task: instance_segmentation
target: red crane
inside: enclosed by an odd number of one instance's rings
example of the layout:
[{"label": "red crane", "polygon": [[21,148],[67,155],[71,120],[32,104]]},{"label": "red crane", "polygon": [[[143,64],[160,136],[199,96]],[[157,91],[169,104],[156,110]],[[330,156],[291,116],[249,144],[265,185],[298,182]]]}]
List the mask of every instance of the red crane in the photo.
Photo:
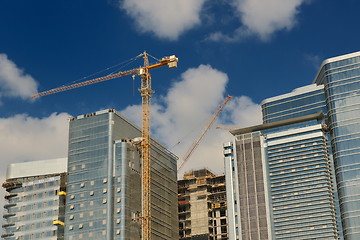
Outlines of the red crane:
[{"label": "red crane", "polygon": [[227,96],[223,103],[220,105],[219,106],[212,116],[210,120],[207,124],[204,129],[199,136],[192,144],[184,156],[183,155],[182,161],[178,167],[177,169],[178,171],[183,167],[185,163],[191,156],[198,146],[200,142],[205,135],[206,133],[215,121],[216,120],[218,116],[224,108],[225,106],[232,97],[233,96]]}]

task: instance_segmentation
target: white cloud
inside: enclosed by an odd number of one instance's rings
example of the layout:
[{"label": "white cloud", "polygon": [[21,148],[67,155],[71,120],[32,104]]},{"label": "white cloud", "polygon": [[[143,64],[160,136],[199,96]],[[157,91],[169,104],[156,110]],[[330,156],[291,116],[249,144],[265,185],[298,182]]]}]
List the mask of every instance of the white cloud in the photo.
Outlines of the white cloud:
[{"label": "white cloud", "polygon": [[[0,150],[1,154],[0,163],[0,180],[2,184],[5,180],[6,166],[11,163],[18,162],[66,157],[67,155],[68,129],[68,119],[70,116],[66,113],[62,113],[58,114],[54,113],[45,118],[36,118],[30,117],[24,114],[20,114],[9,118],[0,118]],[[3,206],[4,202],[4,198],[0,197],[0,206]],[[1,187],[0,196],[4,195],[5,191]],[[0,219],[0,225],[3,220],[2,216]]]},{"label": "white cloud", "polygon": [[[151,108],[151,121],[152,135],[170,148],[170,150],[180,157],[182,157],[193,142],[204,129],[214,111],[223,101],[225,97],[225,89],[228,79],[226,74],[207,65],[200,65],[199,67],[190,69],[182,74],[180,81],[174,83],[165,96],[158,96],[154,95],[154,101]],[[235,97],[227,104],[217,121],[209,131],[192,156],[184,166],[180,174],[188,170],[206,167],[217,173],[222,173],[223,169],[223,165],[222,144],[232,139],[231,135],[228,131],[224,130],[215,129],[214,125],[233,125],[242,127],[261,123],[261,110],[259,105],[252,102],[250,98],[245,96]],[[131,120],[139,124],[141,117],[141,105],[129,106],[121,112]]]},{"label": "white cloud", "polygon": [[[221,2],[233,10],[233,18],[238,20],[238,26],[234,32],[230,34],[221,32],[215,32],[208,35],[207,39],[214,41],[235,42],[251,36],[256,36],[265,41],[278,31],[292,29],[296,22],[296,18],[300,7],[303,3],[310,2],[310,0],[234,0]],[[173,1],[165,0],[120,0],[120,5],[134,21],[136,25],[141,32],[149,32],[154,34],[158,37],[172,40],[176,40],[183,33],[201,24],[201,18],[205,16],[204,9],[205,4],[215,4],[210,1],[202,0],[177,0]],[[212,12],[207,14],[211,16]]]},{"label": "white cloud", "polygon": [[37,93],[37,82],[29,75],[24,73],[23,70],[18,67],[14,62],[9,59],[6,54],[0,53],[0,97],[19,97],[23,99],[27,99],[32,95]]},{"label": "white cloud", "polygon": [[200,12],[206,0],[150,0],[121,0],[120,5],[121,8],[126,10],[127,14],[132,17],[140,31],[145,32],[150,32],[161,38],[172,40],[176,40],[184,32],[200,24]]},{"label": "white cloud", "polygon": [[309,1],[307,0],[236,0],[232,4],[239,19],[240,20],[239,27],[230,35],[219,32],[212,33],[208,38],[210,40],[217,41],[234,42],[253,35],[257,36],[262,40],[267,40],[276,32],[282,30],[291,30],[296,23],[296,17],[299,12],[299,7],[304,3]]}]

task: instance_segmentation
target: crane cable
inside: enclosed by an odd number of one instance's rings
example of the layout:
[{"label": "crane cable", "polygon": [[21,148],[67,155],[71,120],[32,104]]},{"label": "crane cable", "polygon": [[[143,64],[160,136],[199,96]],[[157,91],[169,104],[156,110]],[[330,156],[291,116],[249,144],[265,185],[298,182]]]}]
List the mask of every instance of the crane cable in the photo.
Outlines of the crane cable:
[{"label": "crane cable", "polygon": [[137,56],[130,59],[114,65],[106,68],[104,69],[89,75],[81,78],[72,82],[65,84],[59,87],[67,86],[84,80],[99,74],[119,66],[121,66],[115,70],[107,75],[110,75],[116,72],[118,72],[123,68],[126,66],[127,66],[143,55],[142,53]]}]

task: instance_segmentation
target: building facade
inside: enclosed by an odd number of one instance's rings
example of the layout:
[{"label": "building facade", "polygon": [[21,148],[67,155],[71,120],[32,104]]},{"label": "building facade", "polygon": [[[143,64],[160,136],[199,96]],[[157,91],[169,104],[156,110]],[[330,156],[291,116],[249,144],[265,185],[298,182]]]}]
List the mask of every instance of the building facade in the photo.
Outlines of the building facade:
[{"label": "building facade", "polygon": [[326,99],[326,103],[331,140],[331,144],[334,161],[336,175],[344,238],[348,240],[360,239],[360,164],[359,160],[360,154],[360,52],[353,53],[328,59],[323,62],[317,75],[315,78],[314,83],[318,85],[324,85]]},{"label": "building facade", "polygon": [[[102,239],[106,240],[121,239],[141,239],[141,160],[139,146],[141,139],[141,130],[114,110],[104,110],[91,114],[79,116],[70,120],[68,167],[68,181],[65,236],[65,240],[92,239]],[[158,143],[152,139],[151,146],[151,204],[152,219],[151,232],[153,239],[178,239],[177,201],[176,157]]]},{"label": "building facade", "polygon": [[184,174],[184,179],[178,181],[179,234],[179,239],[184,240],[222,240],[229,239],[228,234],[227,220],[226,197],[225,176],[221,175],[217,176],[205,168],[200,170],[191,171]]},{"label": "building facade", "polygon": [[[236,141],[225,144],[225,160],[227,164],[225,170],[230,177],[230,181],[237,183],[237,189],[233,187],[233,197],[228,196],[228,204],[233,206],[237,222],[229,218],[229,228],[235,229],[235,239],[290,239],[294,240],[307,239],[338,239],[338,235],[331,162],[328,151],[327,134],[327,128],[323,121],[323,114],[319,113],[275,122],[232,131]],[[235,167],[230,167],[233,161]]]},{"label": "building facade", "polygon": [[229,231],[229,239],[257,239],[262,240],[269,239],[270,232],[269,223],[269,206],[267,203],[267,193],[264,163],[264,160],[261,153],[261,139],[259,135],[257,136],[250,134],[245,134],[236,137],[235,141],[226,143],[224,145],[226,185],[228,211]]},{"label": "building facade", "polygon": [[2,185],[8,193],[5,197],[6,203],[4,207],[6,211],[3,216],[4,220],[3,227],[5,233],[1,235],[1,239],[12,240],[27,240],[31,239],[60,240],[64,240],[64,219],[66,186],[66,174],[67,158],[57,159],[11,164],[7,168],[6,182]]},{"label": "building facade", "polygon": [[[360,151],[360,51],[349,54],[328,59],[323,62],[312,84],[296,89],[289,93],[266,99],[262,102],[264,129],[259,132],[260,136],[266,136],[265,145],[262,147],[265,159],[264,166],[267,165],[267,173],[270,174],[274,166],[273,155],[276,151],[270,147],[272,141],[271,136],[283,134],[282,138],[287,139],[286,135],[296,131],[301,131],[292,138],[302,139],[306,134],[302,131],[314,127],[320,123],[322,127],[316,130],[323,133],[322,138],[325,145],[314,145],[309,153],[316,152],[315,148],[321,147],[326,154],[320,158],[329,163],[329,170],[321,170],[330,173],[330,182],[332,182],[333,196],[332,200],[335,206],[338,234],[338,238],[349,240],[360,239],[360,164],[358,160]],[[305,121],[283,126],[280,125],[295,118],[304,117],[321,112],[325,115],[321,122]],[[269,184],[269,202],[271,219],[277,218],[273,215],[278,207],[273,205],[277,196],[271,196],[275,193],[271,184],[275,176],[268,175],[266,180]],[[294,154],[295,159],[311,147],[301,144],[301,151]],[[278,238],[276,222],[271,227],[273,236]],[[229,194],[235,194],[238,186],[234,183]],[[231,169],[231,162],[225,156],[225,163]],[[268,125],[272,126],[272,130],[267,129]],[[236,147],[234,142],[229,148]],[[286,149],[280,148],[283,154]],[[250,129],[251,135],[256,134]],[[230,227],[230,232],[236,230]],[[321,165],[316,171],[320,170],[323,165]],[[239,209],[233,208],[234,213]],[[315,177],[309,175],[309,179]]]}]

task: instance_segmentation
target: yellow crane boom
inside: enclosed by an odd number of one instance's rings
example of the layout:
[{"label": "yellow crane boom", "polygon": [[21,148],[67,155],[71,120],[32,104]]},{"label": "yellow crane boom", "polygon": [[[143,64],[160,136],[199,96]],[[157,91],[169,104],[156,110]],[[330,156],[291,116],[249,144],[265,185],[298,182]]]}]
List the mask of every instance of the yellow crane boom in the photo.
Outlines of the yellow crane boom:
[{"label": "yellow crane boom", "polygon": [[227,96],[224,101],[217,109],[213,114],[211,117],[210,121],[207,124],[204,129],[199,136],[192,144],[188,150],[183,157],[181,162],[177,169],[179,171],[183,167],[185,163],[191,156],[198,146],[200,142],[213,123],[214,123],[218,116],[224,108],[227,103],[229,102],[232,97],[233,96]]},{"label": "yellow crane boom", "polygon": [[170,68],[176,68],[178,60],[174,55],[162,58],[158,63],[149,66],[148,54],[145,52],[138,56],[143,56],[145,66],[97,78],[82,82],[56,88],[33,95],[32,98],[35,98],[69,90],[117,78],[128,75],[137,75],[141,76],[141,87],[139,90],[142,97],[142,174],[142,217],[141,215],[142,223],[142,240],[151,240],[151,191],[150,184],[151,186],[150,151],[150,101],[152,93],[154,92],[151,87],[151,77],[149,71],[150,70],[161,67],[166,65]]}]

